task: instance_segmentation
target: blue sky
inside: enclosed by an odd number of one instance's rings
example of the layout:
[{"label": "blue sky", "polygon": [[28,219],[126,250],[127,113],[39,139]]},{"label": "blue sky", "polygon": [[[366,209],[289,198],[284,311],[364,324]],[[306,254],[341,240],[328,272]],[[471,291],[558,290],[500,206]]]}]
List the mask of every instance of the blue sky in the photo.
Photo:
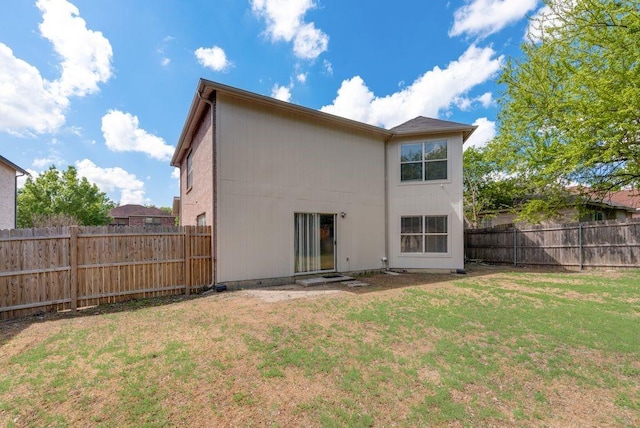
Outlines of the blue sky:
[{"label": "blue sky", "polygon": [[62,170],[71,165],[120,204],[133,203],[171,206],[173,196],[180,194],[177,175],[169,163],[200,77],[379,126],[392,127],[419,115],[479,125],[468,145],[481,145],[496,134],[497,99],[501,91],[495,80],[509,57],[517,58],[528,29],[528,18],[540,12],[543,5],[540,0],[472,0],[440,1],[408,0],[364,2],[333,0],[5,0],[0,18],[0,154],[35,175],[53,165]]}]

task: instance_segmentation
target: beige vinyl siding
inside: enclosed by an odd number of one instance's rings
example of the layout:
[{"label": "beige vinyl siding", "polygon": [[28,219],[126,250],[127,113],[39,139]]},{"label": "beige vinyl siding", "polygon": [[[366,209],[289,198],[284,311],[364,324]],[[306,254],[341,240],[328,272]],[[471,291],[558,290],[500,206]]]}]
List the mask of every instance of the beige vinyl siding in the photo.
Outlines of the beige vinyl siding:
[{"label": "beige vinyl siding", "polygon": [[[433,136],[432,137],[412,139],[394,139],[387,147],[389,233],[388,237],[389,259],[389,266],[393,268],[416,269],[462,269],[464,265],[462,192],[462,133]],[[446,180],[428,181],[400,182],[400,145],[405,144],[447,140],[448,175]],[[412,253],[401,253],[400,225],[402,216],[447,216],[448,226],[448,252],[424,254]]]},{"label": "beige vinyl siding", "polygon": [[13,229],[15,226],[15,185],[16,171],[2,163],[0,163],[0,230],[7,229]]},{"label": "beige vinyl siding", "polygon": [[[382,137],[340,128],[334,125],[313,123],[313,119],[290,112],[275,112],[257,105],[219,94],[217,101],[217,137],[219,162],[218,209],[219,214],[218,247],[218,282],[291,276],[294,271],[294,212],[336,214],[337,271],[363,270],[380,268],[385,249],[384,238],[384,143]],[[343,219],[340,215],[341,211],[347,213]]]}]

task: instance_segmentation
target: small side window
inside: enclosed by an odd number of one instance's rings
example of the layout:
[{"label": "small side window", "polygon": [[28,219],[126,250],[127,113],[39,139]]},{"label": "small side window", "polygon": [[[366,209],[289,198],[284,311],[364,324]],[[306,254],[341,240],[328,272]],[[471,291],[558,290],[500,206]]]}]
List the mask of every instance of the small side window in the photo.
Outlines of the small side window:
[{"label": "small side window", "polygon": [[196,221],[197,225],[200,226],[206,226],[206,213],[201,213],[203,214],[198,215]]},{"label": "small side window", "polygon": [[190,151],[187,157],[187,190],[192,188],[193,184],[193,151]]}]

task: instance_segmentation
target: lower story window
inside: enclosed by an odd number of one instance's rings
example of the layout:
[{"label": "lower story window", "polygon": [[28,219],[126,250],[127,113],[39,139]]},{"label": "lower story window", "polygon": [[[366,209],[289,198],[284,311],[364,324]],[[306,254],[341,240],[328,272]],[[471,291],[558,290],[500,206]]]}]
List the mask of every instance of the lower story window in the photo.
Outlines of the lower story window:
[{"label": "lower story window", "polygon": [[448,216],[403,216],[401,219],[401,230],[400,234],[401,242],[401,253],[448,253]]},{"label": "lower story window", "polygon": [[162,224],[162,219],[158,218],[148,217],[146,217],[144,221],[145,222],[145,226],[161,226]]}]

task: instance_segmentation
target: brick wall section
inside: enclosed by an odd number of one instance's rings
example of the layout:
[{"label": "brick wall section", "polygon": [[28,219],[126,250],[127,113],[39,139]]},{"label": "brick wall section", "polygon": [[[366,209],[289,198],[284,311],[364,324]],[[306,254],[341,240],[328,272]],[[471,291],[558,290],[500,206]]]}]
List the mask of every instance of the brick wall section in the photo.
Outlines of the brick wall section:
[{"label": "brick wall section", "polygon": [[0,162],[0,230],[7,229],[13,229],[15,226],[15,185],[16,171]]},{"label": "brick wall section", "polygon": [[183,158],[181,165],[181,175],[180,179],[181,191],[181,202],[180,225],[196,225],[197,217],[202,214],[206,214],[206,225],[212,225],[213,211],[212,212],[213,198],[213,188],[212,190],[213,176],[212,147],[211,140],[212,136],[211,115],[210,107],[207,108],[202,121],[198,126],[198,129],[193,138],[191,145],[191,149],[194,153],[193,162],[193,185],[189,190],[187,187],[187,161],[188,155]]},{"label": "brick wall section", "polygon": [[[141,217],[131,216],[133,217],[129,217],[129,226],[145,226],[146,224],[144,219],[148,217]],[[175,222],[174,217],[153,217],[159,219],[161,222],[161,226],[174,226]]]}]

